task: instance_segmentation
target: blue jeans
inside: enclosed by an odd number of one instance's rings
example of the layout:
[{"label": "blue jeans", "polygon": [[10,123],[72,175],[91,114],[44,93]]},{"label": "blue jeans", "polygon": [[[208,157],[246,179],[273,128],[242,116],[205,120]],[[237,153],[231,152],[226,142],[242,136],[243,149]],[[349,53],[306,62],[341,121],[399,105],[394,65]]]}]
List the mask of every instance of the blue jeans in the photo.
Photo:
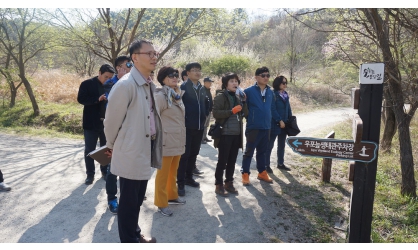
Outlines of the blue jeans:
[{"label": "blue jeans", "polygon": [[[86,172],[87,176],[94,176],[95,174],[95,170],[94,159],[89,156],[87,156],[90,152],[96,149],[96,145],[99,138],[100,144],[100,146],[104,146],[106,144],[106,140],[105,135],[103,130],[97,130],[93,129],[89,130],[85,129],[84,131],[85,147],[84,156],[85,160]],[[105,165],[107,166],[100,166],[101,173],[102,172],[105,176],[107,173],[107,167],[109,166]]]},{"label": "blue jeans", "polygon": [[260,173],[266,170],[266,166],[265,162],[267,149],[268,150],[270,130],[268,129],[258,129],[260,130],[247,129],[245,133],[247,141],[245,151],[243,155],[242,165],[241,170],[241,174],[246,173],[250,174],[250,166],[253,155],[255,150],[257,150],[256,155],[257,170]]},{"label": "blue jeans", "polygon": [[285,130],[282,130],[280,134],[276,135],[275,134],[271,135],[270,134],[269,148],[266,154],[266,166],[270,166],[270,159],[271,155],[274,145],[277,136],[278,140],[277,147],[277,160],[279,165],[283,165],[284,163],[284,156],[286,139],[287,135]]}]

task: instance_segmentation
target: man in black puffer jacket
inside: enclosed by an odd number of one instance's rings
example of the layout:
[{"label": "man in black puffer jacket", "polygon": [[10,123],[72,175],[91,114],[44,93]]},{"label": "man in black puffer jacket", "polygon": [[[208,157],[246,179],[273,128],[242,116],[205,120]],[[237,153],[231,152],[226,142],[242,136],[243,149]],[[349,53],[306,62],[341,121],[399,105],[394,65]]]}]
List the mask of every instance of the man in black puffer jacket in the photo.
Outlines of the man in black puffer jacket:
[{"label": "man in black puffer jacket", "polygon": [[189,79],[181,85],[181,89],[184,93],[182,99],[185,109],[186,142],[186,147],[185,152],[181,157],[177,174],[178,193],[181,197],[185,195],[184,185],[188,185],[194,187],[198,187],[201,185],[193,179],[193,169],[196,163],[196,159],[199,152],[205,124],[206,118],[209,114],[209,101],[206,97],[206,91],[199,81],[201,74],[201,65],[197,62],[186,64],[186,71]]}]

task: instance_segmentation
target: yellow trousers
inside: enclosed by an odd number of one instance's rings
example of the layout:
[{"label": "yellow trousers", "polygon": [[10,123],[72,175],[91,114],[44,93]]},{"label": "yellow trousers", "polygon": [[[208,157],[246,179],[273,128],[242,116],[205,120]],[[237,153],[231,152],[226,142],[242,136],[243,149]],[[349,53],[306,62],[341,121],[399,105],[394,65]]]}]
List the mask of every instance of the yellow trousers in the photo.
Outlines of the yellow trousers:
[{"label": "yellow trousers", "polygon": [[162,160],[162,168],[157,170],[155,182],[155,189],[154,202],[155,206],[164,208],[168,206],[168,200],[174,200],[178,198],[178,191],[176,182],[177,176],[177,171],[181,155],[176,156],[164,156]]}]

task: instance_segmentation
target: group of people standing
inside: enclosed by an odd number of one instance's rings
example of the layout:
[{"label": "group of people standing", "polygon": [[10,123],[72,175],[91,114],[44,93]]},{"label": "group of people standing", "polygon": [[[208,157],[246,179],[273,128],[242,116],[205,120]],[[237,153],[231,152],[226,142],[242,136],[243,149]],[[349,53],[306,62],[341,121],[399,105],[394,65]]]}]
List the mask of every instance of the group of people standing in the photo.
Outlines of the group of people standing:
[{"label": "group of people standing", "polygon": [[[270,75],[267,67],[258,68],[255,73],[256,83],[243,91],[239,88],[240,80],[236,73],[226,73],[222,78],[222,89],[213,100],[210,91],[210,85],[213,81],[209,78],[204,78],[204,85],[200,84],[202,66],[196,62],[187,64],[184,71],[180,75],[178,70],[169,66],[164,66],[158,71],[157,78],[162,87],[157,89],[151,76],[155,69],[159,54],[155,50],[151,42],[144,40],[137,40],[130,45],[129,56],[118,57],[115,63],[116,71],[109,65],[102,65],[98,76],[81,83],[78,96],[78,102],[84,105],[83,120],[85,143],[86,185],[92,184],[95,172],[93,159],[86,155],[95,149],[98,138],[101,145],[106,145],[108,149],[106,153],[111,159],[111,164],[100,168],[106,182],[109,210],[118,215],[118,229],[121,242],[156,242],[155,237],[147,238],[142,235],[138,222],[140,208],[144,200],[148,182],[153,173],[152,167],[156,169],[154,203],[162,215],[169,216],[173,214],[168,205],[185,205],[185,185],[197,188],[201,185],[192,177],[203,172],[196,168],[196,161],[202,143],[210,142],[207,135],[211,111],[217,123],[222,125],[221,136],[214,139],[214,145],[219,151],[215,174],[215,192],[222,196],[239,193],[234,186],[234,174],[236,161],[239,149],[244,147],[244,133],[247,138],[241,169],[243,185],[249,185],[250,165],[255,149],[258,174],[257,179],[270,183],[274,182],[267,173],[271,173],[270,158],[276,136],[278,140],[278,169],[291,170],[283,164],[284,144],[286,138],[285,123],[292,114],[286,89],[287,79],[281,75],[273,80],[273,91],[268,85]],[[120,197],[117,203],[117,175],[120,182]],[[242,119],[246,117],[246,128],[245,133]],[[185,82],[178,84],[180,76]]]}]

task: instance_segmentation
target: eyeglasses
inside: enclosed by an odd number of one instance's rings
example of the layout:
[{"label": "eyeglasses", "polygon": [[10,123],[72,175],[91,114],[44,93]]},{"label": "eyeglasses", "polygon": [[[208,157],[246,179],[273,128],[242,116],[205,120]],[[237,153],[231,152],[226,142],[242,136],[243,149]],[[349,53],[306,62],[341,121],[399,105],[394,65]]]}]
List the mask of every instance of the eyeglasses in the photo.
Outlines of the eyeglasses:
[{"label": "eyeglasses", "polygon": [[265,77],[270,78],[270,74],[259,74],[258,76],[262,77],[263,79]]},{"label": "eyeglasses", "polygon": [[[126,64],[125,64],[127,68],[130,68],[134,65],[130,62],[126,62]],[[121,66],[124,64],[121,64],[117,66]]]},{"label": "eyeglasses", "polygon": [[171,79],[175,77],[175,78],[179,78],[179,74],[177,73],[170,73],[172,74],[168,74],[167,77],[171,78]]},{"label": "eyeglasses", "polygon": [[132,54],[146,54],[151,58],[155,57],[158,58],[160,54],[161,53],[151,51],[149,52],[137,52]]},{"label": "eyeglasses", "polygon": [[193,69],[189,71],[196,73],[200,73],[203,71],[199,70]]}]

